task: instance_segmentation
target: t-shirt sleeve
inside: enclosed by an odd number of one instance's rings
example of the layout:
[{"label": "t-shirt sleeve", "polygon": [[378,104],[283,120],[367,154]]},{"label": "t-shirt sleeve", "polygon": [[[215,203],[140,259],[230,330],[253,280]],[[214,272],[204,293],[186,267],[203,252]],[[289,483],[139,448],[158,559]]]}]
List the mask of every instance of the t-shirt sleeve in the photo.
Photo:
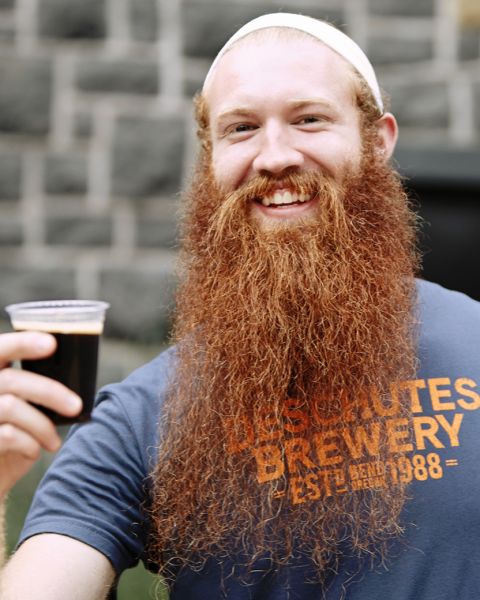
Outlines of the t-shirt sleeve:
[{"label": "t-shirt sleeve", "polygon": [[152,469],[155,452],[158,410],[165,381],[165,360],[156,360],[134,373],[122,383],[109,386],[100,392],[91,422],[72,428],[64,445],[38,487],[20,537],[19,544],[35,534],[54,533],[69,536],[96,548],[109,559],[117,573],[133,566],[143,557],[149,531],[148,511],[150,498],[148,476]]}]

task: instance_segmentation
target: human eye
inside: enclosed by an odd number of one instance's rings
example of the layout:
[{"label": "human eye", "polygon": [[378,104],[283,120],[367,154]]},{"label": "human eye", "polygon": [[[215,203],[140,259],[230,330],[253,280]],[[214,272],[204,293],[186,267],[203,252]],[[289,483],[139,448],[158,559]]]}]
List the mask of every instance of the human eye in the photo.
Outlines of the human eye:
[{"label": "human eye", "polygon": [[258,127],[255,125],[250,123],[246,123],[242,122],[243,123],[235,123],[226,128],[226,135],[242,134],[247,133],[254,130]]},{"label": "human eye", "polygon": [[303,115],[299,117],[294,120],[294,124],[300,126],[304,126],[309,128],[313,128],[315,129],[322,126],[331,121],[328,117],[324,115],[314,114],[306,114],[308,115]]},{"label": "human eye", "polygon": [[249,137],[258,127],[255,123],[241,122],[237,123],[233,123],[229,125],[224,129],[222,137],[228,139],[232,141],[240,141]]},{"label": "human eye", "polygon": [[319,121],[319,117],[313,115],[309,115],[304,117],[298,120],[299,125],[300,124],[306,124],[315,123]]},{"label": "human eye", "polygon": [[232,132],[237,133],[243,133],[245,132],[254,130],[256,128],[254,125],[243,123],[235,125],[232,129]]}]

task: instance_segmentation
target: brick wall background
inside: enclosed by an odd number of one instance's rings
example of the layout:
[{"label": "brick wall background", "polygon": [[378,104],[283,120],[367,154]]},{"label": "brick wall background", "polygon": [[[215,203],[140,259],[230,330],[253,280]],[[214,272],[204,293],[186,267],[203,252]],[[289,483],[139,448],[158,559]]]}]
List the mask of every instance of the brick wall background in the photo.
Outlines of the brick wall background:
[{"label": "brick wall background", "polygon": [[480,149],[480,29],[477,0],[167,0],[0,0],[0,306],[15,301],[53,297],[98,297],[111,302],[106,338],[158,345],[166,337],[174,280],[178,192],[189,172],[196,151],[190,99],[201,83],[210,61],[230,33],[247,20],[266,11],[288,10],[328,19],[341,26],[363,46],[376,66],[382,86],[392,95],[392,106],[401,126],[401,148],[428,154],[441,146],[456,152]]}]

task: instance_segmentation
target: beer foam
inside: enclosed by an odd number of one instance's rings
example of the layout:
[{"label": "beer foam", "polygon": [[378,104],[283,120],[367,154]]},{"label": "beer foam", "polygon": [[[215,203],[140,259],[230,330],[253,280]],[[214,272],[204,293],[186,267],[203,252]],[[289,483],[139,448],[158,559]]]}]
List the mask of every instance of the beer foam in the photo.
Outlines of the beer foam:
[{"label": "beer foam", "polygon": [[18,320],[12,319],[12,325],[15,330],[20,331],[37,331],[55,334],[73,334],[96,335],[102,334],[103,330],[103,321],[78,321],[74,322],[62,321],[57,322],[45,319],[33,321],[25,320]]}]

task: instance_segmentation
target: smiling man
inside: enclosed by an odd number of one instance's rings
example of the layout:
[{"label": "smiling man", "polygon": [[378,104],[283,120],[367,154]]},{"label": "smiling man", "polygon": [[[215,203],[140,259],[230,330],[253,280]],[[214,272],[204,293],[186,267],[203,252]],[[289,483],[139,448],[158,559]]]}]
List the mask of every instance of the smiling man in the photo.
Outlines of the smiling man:
[{"label": "smiling man", "polygon": [[[480,585],[478,544],[479,512],[476,500],[480,476],[478,453],[480,363],[475,358],[480,340],[480,311],[476,301],[416,279],[415,219],[398,177],[389,163],[397,138],[396,120],[386,109],[373,69],[354,41],[326,23],[292,14],[273,14],[251,21],[230,39],[215,59],[196,102],[200,151],[197,168],[186,201],[174,347],[123,381],[101,390],[92,421],[75,429],[39,488],[15,554],[2,574],[2,598],[104,599],[117,575],[140,559],[168,579],[171,600],[208,598],[261,599],[433,600],[476,597]],[[2,490],[6,491],[33,460],[36,446],[54,450],[58,441],[44,417],[24,401],[35,387],[34,401],[66,413],[65,390],[8,367],[0,373],[0,418],[7,428],[0,447]],[[41,352],[40,338],[26,333],[0,336],[0,355],[5,368],[12,359]]]}]

